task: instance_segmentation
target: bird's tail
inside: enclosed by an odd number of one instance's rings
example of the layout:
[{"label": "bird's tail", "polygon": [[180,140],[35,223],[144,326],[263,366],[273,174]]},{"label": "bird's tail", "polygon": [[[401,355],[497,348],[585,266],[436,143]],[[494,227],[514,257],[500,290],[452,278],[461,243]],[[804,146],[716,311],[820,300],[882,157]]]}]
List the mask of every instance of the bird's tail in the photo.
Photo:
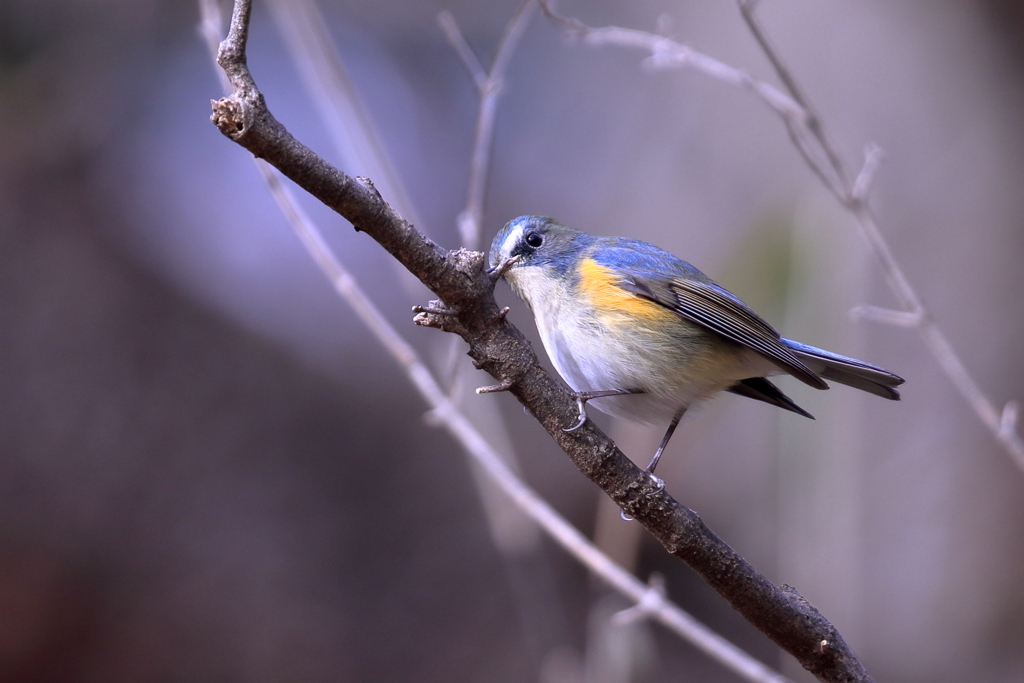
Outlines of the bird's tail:
[{"label": "bird's tail", "polygon": [[877,366],[861,361],[787,339],[782,339],[783,343],[804,363],[814,372],[823,378],[853,387],[892,400],[899,400],[900,396],[896,388],[904,382],[902,378]]}]

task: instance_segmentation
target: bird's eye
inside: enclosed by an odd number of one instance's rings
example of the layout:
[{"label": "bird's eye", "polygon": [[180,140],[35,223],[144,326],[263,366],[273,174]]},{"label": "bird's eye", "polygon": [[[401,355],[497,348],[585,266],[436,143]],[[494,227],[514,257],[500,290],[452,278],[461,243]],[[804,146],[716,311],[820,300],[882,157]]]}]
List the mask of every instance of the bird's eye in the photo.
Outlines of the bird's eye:
[{"label": "bird's eye", "polygon": [[539,233],[533,232],[528,232],[525,237],[525,241],[527,245],[535,249],[541,246],[543,242],[543,237]]}]

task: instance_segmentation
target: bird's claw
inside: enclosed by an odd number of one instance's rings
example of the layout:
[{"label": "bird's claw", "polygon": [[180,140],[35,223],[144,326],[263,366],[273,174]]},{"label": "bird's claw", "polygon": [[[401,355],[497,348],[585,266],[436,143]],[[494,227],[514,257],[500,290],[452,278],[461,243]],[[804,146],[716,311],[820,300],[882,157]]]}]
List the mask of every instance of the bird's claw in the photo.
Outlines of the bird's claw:
[{"label": "bird's claw", "polygon": [[646,471],[647,475],[656,489],[647,494],[648,496],[655,495],[663,491],[666,485],[664,480],[657,476],[652,473],[654,472]]},{"label": "bird's claw", "polygon": [[612,389],[614,390],[591,391],[573,391],[572,394],[576,400],[579,412],[579,421],[573,426],[562,431],[572,432],[583,426],[587,420],[587,415],[585,407],[586,402],[593,399],[630,394],[635,394],[646,393],[644,389]]},{"label": "bird's claw", "polygon": [[563,429],[563,432],[570,433],[579,429],[586,423],[588,418],[585,406],[585,400],[581,394],[577,394],[576,399],[579,415],[579,419],[577,423],[571,427]]}]

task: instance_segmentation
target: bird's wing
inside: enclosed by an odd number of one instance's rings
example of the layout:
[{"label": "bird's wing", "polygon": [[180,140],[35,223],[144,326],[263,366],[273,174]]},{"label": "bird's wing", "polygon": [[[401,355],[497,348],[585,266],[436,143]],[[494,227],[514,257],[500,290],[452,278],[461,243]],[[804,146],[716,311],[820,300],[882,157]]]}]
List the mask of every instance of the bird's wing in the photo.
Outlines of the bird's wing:
[{"label": "bird's wing", "polygon": [[667,279],[632,273],[620,282],[623,288],[672,310],[684,318],[715,332],[732,341],[753,349],[808,385],[825,390],[829,386],[783,343],[778,332],[735,296],[709,280],[699,271],[687,264],[687,276],[697,275],[700,279],[692,277]]}]

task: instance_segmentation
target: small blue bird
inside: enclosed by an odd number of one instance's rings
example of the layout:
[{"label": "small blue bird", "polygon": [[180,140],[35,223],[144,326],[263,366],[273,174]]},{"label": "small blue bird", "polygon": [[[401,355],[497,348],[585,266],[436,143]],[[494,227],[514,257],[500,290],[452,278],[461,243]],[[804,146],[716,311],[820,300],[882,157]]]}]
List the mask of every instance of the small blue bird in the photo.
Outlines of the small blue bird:
[{"label": "small blue bird", "polygon": [[896,387],[905,380],[879,367],[784,338],[740,300],[690,264],[651,244],[627,238],[600,237],[572,229],[544,216],[521,216],[509,222],[494,238],[488,258],[492,271],[502,273],[517,295],[531,307],[544,346],[554,366],[573,391],[581,411],[576,429],[586,421],[585,404],[589,401],[605,413],[644,423],[668,422],[668,429],[646,471],[652,474],[684,412],[693,404],[724,390],[774,405],[813,419],[765,377],[786,373],[817,389],[828,389],[825,378],[892,400],[900,399]]}]

